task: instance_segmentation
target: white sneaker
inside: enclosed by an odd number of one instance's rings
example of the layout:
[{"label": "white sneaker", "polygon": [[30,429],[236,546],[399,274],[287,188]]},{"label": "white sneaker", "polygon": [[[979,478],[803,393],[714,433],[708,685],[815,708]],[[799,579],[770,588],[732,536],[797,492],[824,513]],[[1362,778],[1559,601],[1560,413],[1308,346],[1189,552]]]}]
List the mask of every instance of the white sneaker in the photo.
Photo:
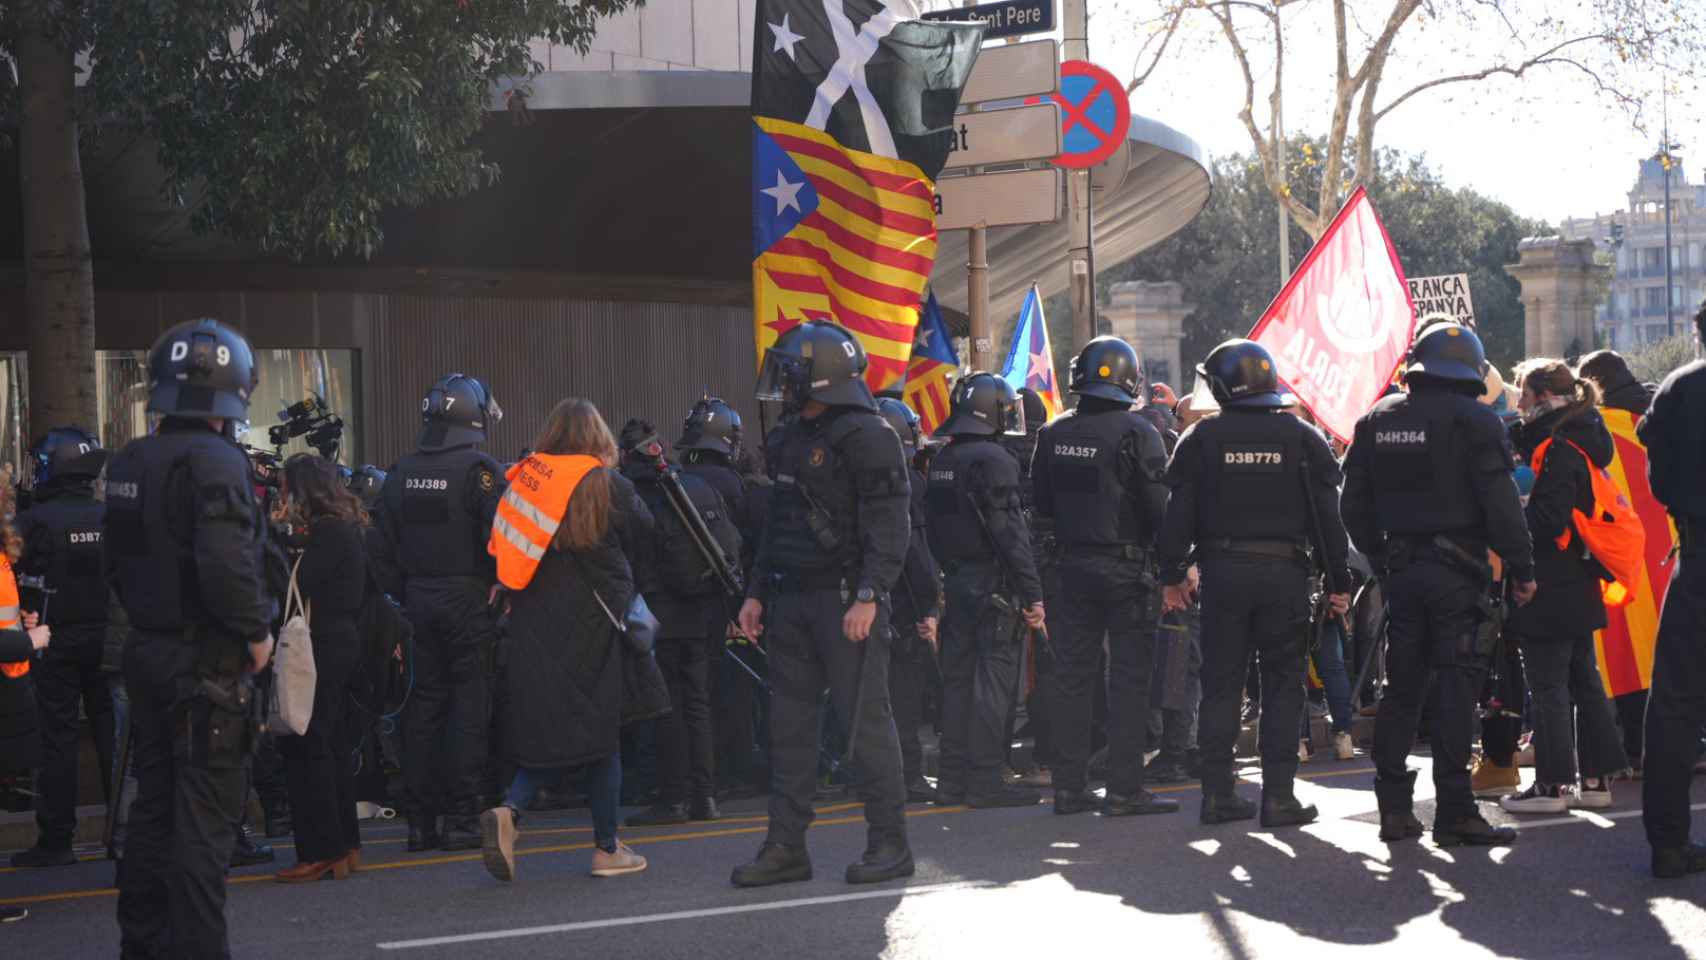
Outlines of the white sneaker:
[{"label": "white sneaker", "polygon": [[1333,748],[1338,761],[1354,759],[1358,754],[1353,740],[1349,732],[1341,732],[1334,735],[1333,740]]},{"label": "white sneaker", "polygon": [[1604,809],[1612,807],[1614,802],[1609,780],[1597,778],[1584,778],[1579,788],[1571,792],[1568,798],[1568,805],[1573,808],[1596,809]]},{"label": "white sneaker", "polygon": [[1566,787],[1545,785],[1537,781],[1526,790],[1521,793],[1506,796],[1500,800],[1500,807],[1509,813],[1543,814],[1555,814],[1564,813],[1569,806],[1567,798],[1572,792]]}]

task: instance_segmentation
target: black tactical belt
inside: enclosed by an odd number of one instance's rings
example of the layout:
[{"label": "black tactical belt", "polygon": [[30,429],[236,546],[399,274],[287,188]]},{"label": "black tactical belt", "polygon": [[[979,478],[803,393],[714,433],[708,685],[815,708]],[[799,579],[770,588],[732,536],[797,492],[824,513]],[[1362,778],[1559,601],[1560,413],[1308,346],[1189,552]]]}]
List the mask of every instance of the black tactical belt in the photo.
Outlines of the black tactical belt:
[{"label": "black tactical belt", "polygon": [[1255,556],[1304,562],[1308,555],[1306,548],[1298,541],[1264,539],[1218,539],[1205,542],[1202,546],[1205,553],[1211,556],[1225,554]]},{"label": "black tactical belt", "polygon": [[839,571],[789,571],[769,574],[769,587],[772,594],[778,593],[830,589],[845,590],[849,578]]},{"label": "black tactical belt", "polygon": [[1078,553],[1102,555],[1131,560],[1146,561],[1150,558],[1150,550],[1134,544],[1063,544],[1061,550],[1064,556]]}]

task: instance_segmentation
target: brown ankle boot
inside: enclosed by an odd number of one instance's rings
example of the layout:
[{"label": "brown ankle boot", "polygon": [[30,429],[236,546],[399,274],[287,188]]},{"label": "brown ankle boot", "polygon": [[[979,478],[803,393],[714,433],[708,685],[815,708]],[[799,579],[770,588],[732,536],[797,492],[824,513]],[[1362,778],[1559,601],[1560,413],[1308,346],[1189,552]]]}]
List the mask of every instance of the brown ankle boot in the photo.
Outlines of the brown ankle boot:
[{"label": "brown ankle boot", "polygon": [[299,863],[295,866],[274,874],[275,881],[282,883],[302,883],[319,881],[329,875],[336,879],[344,879],[349,875],[350,869],[347,856],[336,859],[309,863]]}]

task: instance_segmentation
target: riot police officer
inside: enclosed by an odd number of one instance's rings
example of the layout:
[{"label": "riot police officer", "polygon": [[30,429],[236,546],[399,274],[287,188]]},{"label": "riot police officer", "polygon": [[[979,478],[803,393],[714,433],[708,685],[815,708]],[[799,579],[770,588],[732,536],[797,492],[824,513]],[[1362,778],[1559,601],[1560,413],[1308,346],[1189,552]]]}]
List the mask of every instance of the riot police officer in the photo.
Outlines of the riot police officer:
[{"label": "riot police officer", "polygon": [[1222,409],[1222,415],[1199,422],[1180,438],[1166,474],[1170,493],[1159,548],[1167,611],[1187,609],[1196,591],[1186,582],[1194,548],[1200,559],[1202,601],[1202,698],[1199,727],[1203,788],[1201,822],[1211,824],[1253,817],[1256,807],[1234,794],[1233,760],[1250,651],[1259,649],[1263,686],[1260,748],[1263,775],[1261,821],[1264,828],[1303,824],[1316,820],[1317,808],[1299,802],[1292,791],[1298,763],[1296,740],[1304,706],[1304,668],[1310,624],[1310,581],[1317,559],[1328,580],[1335,615],[1349,608],[1348,538],[1336,510],[1341,471],[1322,434],[1285,410],[1294,401],[1281,393],[1271,354],[1257,343],[1235,339],[1218,345],[1197,368]]},{"label": "riot police officer", "polygon": [[[1646,716],[1643,813],[1655,877],[1667,879],[1706,871],[1706,844],[1690,841],[1689,789],[1699,734],[1706,721],[1700,694],[1706,687],[1706,649],[1699,641],[1706,632],[1706,483],[1706,362],[1696,360],[1666,377],[1637,431],[1648,451],[1650,487],[1674,520],[1680,539],[1680,550],[1662,612]],[[1699,336],[1706,342],[1706,310],[1704,306],[1695,319]]]},{"label": "riot police officer", "polygon": [[125,958],[224,958],[230,954],[224,916],[225,875],[244,786],[244,766],[255,733],[249,675],[265,666],[271,654],[270,604],[262,574],[263,523],[251,483],[251,463],[232,439],[237,422],[244,421],[257,378],[251,350],[241,335],[211,319],[178,324],[162,335],[149,354],[149,411],[163,417],[156,433],[128,443],[107,465],[104,564],[131,626],[123,660],[131,711],[132,759],[138,785],[119,873],[118,915]]},{"label": "riot police officer", "polygon": [[[740,536],[741,550],[738,559],[743,576],[749,572],[759,535],[765,492],[752,476],[743,472],[743,421],[738,411],[721,399],[706,395],[691,408],[675,446],[682,463],[682,472],[707,481],[722,499]],[[710,663],[712,718],[716,771],[724,784],[745,784],[755,789],[767,781],[754,715],[759,702],[757,681],[745,669],[762,670],[762,655],[749,651],[745,640],[727,630],[726,615],[719,609],[713,637],[722,637]],[[737,645],[741,652],[726,652],[729,644]]]},{"label": "riot police officer", "polygon": [[877,399],[879,411],[900,437],[909,472],[911,526],[905,562],[892,594],[892,642],[889,667],[890,696],[900,743],[908,802],[930,802],[937,799],[937,790],[924,778],[922,745],[918,733],[922,723],[926,684],[935,666],[941,608],[941,572],[929,543],[925,500],[926,480],[913,465],[922,436],[920,418],[902,399],[884,395]]},{"label": "riot police officer", "polygon": [[845,871],[849,883],[871,883],[910,875],[915,871],[905,824],[902,761],[887,690],[889,591],[900,575],[909,535],[909,484],[900,439],[880,415],[864,378],[868,362],[862,345],[846,331],[828,322],[806,322],[781,346],[767,350],[756,393],[759,400],[781,400],[794,417],[772,437],[766,460],[773,479],[772,498],[739,622],[747,633],[765,636],[772,689],[772,784],[768,836],[754,861],[735,868],[731,878],[736,886],[758,886],[809,879],[813,870],[803,842],[810,821],[818,761],[819,695],[827,685],[837,717],[844,717],[869,829],[866,852]]},{"label": "riot police officer", "polygon": [[1035,805],[1039,797],[1033,790],[1003,783],[1007,725],[1016,695],[1022,640],[1015,614],[1022,615],[1025,628],[1044,628],[1043,594],[1017,492],[1020,477],[1016,461],[996,440],[1026,435],[1022,403],[1007,381],[987,373],[975,373],[956,384],[949,417],[935,432],[951,439],[930,463],[927,497],[932,551],[944,567],[947,608],[942,630],[943,726],[937,803],[995,807]]},{"label": "riot police officer", "polygon": [[669,714],[657,720],[657,802],[647,810],[627,818],[628,826],[652,826],[718,819],[714,791],[713,744],[708,654],[722,646],[728,615],[720,583],[694,536],[690,511],[694,511],[730,563],[738,562],[741,540],[722,498],[708,482],[694,474],[674,473],[687,504],[677,505],[667,488],[673,466],[667,464],[653,424],[631,418],[620,432],[621,474],[630,480],[653,519],[636,554],[630,556],[636,584],[659,622],[655,654],[673,705]]},{"label": "riot police officer", "polygon": [[1406,769],[1424,700],[1428,699],[1437,805],[1432,834],[1440,846],[1506,844],[1515,839],[1514,830],[1492,827],[1478,814],[1468,771],[1475,707],[1492,651],[1489,633],[1481,629],[1481,597],[1491,584],[1488,548],[1502,557],[1519,604],[1535,593],[1533,550],[1513,479],[1513,452],[1498,416],[1476,399],[1484,392],[1485,354],[1476,333],[1455,323],[1429,327],[1412,345],[1404,378],[1408,392],[1383,397],[1357,424],[1346,460],[1341,512],[1350,538],[1359,551],[1383,564],[1388,618],[1388,686],[1377,715],[1374,754],[1382,839],[1390,843],[1421,836],[1423,827],[1411,812],[1415,772]]},{"label": "riot police officer", "polygon": [[[409,850],[472,850],[482,845],[478,827],[490,712],[489,664],[496,630],[487,604],[496,573],[485,546],[504,483],[496,460],[476,449],[503,414],[487,387],[478,379],[454,372],[433,385],[422,400],[422,425],[416,452],[402,457],[385,475],[376,522],[387,566],[401,576],[404,605],[414,629],[413,686],[404,716],[405,788],[409,805]],[[442,835],[437,822],[444,815]]]},{"label": "riot police officer", "polygon": [[1052,518],[1060,552],[1057,593],[1047,603],[1055,612],[1050,633],[1056,660],[1048,707],[1058,757],[1053,773],[1055,813],[1065,815],[1089,811],[1097,802],[1088,789],[1092,707],[1105,635],[1108,658],[1107,695],[1108,784],[1101,810],[1111,816],[1176,812],[1178,802],[1155,796],[1143,788],[1142,756],[1145,745],[1156,618],[1151,548],[1165,510],[1166,490],[1162,482],[1166,459],[1161,436],[1131,408],[1140,395],[1142,372],[1134,348],[1116,337],[1104,336],[1088,341],[1072,363],[1070,391],[1079,397],[1076,409],[1053,420],[1041,430],[1032,467],[1035,509],[1040,516]]},{"label": "riot police officer", "polygon": [[102,670],[108,601],[101,549],[104,507],[94,496],[94,484],[108,456],[94,436],[74,426],[51,429],[30,450],[34,466],[31,507],[18,515],[17,528],[25,547],[20,568],[24,608],[36,611],[53,630],[55,641],[42,655],[34,674],[43,735],[43,756],[37,782],[37,845],[12,857],[13,867],[42,867],[74,864],[71,846],[75,831],[78,770],[79,701],[93,728],[104,786],[110,775],[113,744],[112,697]]}]

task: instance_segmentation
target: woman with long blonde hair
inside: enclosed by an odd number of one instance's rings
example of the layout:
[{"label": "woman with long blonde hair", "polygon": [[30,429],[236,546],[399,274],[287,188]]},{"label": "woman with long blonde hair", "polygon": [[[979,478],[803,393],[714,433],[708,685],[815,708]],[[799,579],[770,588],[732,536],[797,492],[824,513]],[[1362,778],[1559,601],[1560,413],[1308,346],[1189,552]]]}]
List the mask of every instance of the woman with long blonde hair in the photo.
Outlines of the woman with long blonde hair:
[{"label": "woman with long blonde hair", "polygon": [[643,871],[647,862],[617,839],[621,767],[618,735],[624,718],[636,705],[624,702],[624,659],[630,656],[615,623],[629,608],[636,593],[634,577],[621,545],[621,527],[643,519],[630,513],[634,490],[614,469],[618,451],[610,429],[592,402],[572,397],[556,404],[533,446],[533,453],[508,471],[509,485],[494,521],[490,548],[497,560],[500,583],[507,588],[506,621],[500,638],[495,731],[497,753],[518,768],[503,804],[481,815],[485,865],[497,880],[513,880],[515,824],[547,774],[577,768],[584,773],[594,827],[593,876],[608,877]]}]

